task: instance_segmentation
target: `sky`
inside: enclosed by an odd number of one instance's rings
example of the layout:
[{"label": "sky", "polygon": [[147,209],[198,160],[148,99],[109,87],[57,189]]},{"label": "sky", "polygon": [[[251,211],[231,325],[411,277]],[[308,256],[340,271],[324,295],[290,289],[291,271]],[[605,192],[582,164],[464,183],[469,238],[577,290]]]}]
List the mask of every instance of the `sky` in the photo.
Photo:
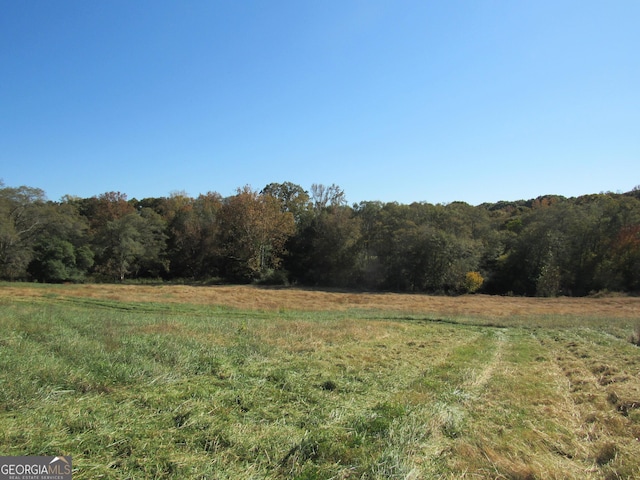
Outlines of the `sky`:
[{"label": "sky", "polygon": [[547,194],[574,196],[607,191],[626,192],[640,184],[640,1],[634,0],[321,0],[172,0],[24,0],[0,0],[0,177],[6,186],[26,185],[43,189],[51,201],[67,195],[86,197],[117,190],[130,198],[163,197],[179,191],[194,196],[214,190],[226,197],[247,184],[258,191],[271,182],[291,182],[309,190],[313,183],[341,186],[350,204],[362,201],[448,203],[460,200],[472,204],[533,198]]}]

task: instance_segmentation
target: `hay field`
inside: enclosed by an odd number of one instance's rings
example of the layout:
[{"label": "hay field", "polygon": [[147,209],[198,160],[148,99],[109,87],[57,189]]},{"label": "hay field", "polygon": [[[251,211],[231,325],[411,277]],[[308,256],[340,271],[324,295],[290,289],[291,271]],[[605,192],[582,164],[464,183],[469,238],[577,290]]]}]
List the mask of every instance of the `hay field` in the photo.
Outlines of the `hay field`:
[{"label": "hay field", "polygon": [[338,292],[234,286],[192,287],[185,286],[31,285],[1,284],[0,299],[0,455],[73,455],[75,479],[111,478],[282,479],[593,479],[640,478],[640,349],[627,340],[640,321],[638,298],[538,299],[478,296],[448,297]]},{"label": "hay field", "polygon": [[130,302],[185,303],[201,305],[222,305],[240,309],[263,310],[343,311],[355,308],[440,316],[445,317],[511,318],[515,317],[562,316],[625,319],[637,319],[640,314],[640,297],[615,296],[600,298],[531,298],[481,295],[465,295],[456,297],[415,294],[375,293],[360,293],[291,288],[244,286],[190,286],[162,285],[156,286],[99,284],[77,285],[41,285],[3,284],[1,292],[2,297],[22,298],[45,297],[53,295]]}]

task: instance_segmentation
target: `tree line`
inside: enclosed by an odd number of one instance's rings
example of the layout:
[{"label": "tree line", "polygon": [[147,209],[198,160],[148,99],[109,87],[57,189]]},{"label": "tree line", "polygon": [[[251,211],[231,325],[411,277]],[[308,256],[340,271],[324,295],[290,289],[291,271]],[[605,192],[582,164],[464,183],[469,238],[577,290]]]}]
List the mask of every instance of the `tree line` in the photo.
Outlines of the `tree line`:
[{"label": "tree line", "polygon": [[365,201],[350,206],[341,187],[314,184],[308,191],[294,183],[271,183],[258,192],[247,185],[226,198],[214,192],[191,197],[182,192],[159,198],[129,199],[123,193],[111,192],[89,198],[66,196],[59,201],[48,201],[43,191],[32,187],[8,187],[0,183],[0,278],[7,280],[50,282],[118,281],[133,279],[159,279],[170,281],[261,283],[352,288],[407,292],[467,293],[472,292],[543,296],[570,295],[579,296],[604,290],[634,293],[640,292],[640,187],[626,193],[603,193],[570,198],[550,195],[528,200],[471,205],[461,202],[442,204]]}]

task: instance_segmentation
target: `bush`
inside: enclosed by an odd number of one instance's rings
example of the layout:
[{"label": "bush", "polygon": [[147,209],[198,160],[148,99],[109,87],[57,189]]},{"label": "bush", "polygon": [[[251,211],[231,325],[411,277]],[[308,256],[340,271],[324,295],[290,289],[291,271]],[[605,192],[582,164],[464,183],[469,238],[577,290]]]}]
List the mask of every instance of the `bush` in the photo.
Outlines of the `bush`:
[{"label": "bush", "polygon": [[464,288],[467,293],[474,293],[480,289],[484,281],[484,279],[480,273],[475,271],[469,271],[465,276],[464,284]]},{"label": "bush", "polygon": [[259,285],[280,285],[287,286],[289,285],[288,272],[284,270],[274,270],[270,269],[263,273],[262,273],[260,277],[253,282]]}]

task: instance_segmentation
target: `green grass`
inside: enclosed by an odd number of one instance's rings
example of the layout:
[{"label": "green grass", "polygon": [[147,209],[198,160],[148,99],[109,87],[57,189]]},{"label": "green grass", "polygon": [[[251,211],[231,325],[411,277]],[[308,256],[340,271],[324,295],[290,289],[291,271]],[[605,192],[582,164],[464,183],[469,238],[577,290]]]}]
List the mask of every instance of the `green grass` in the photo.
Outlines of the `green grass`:
[{"label": "green grass", "polygon": [[203,305],[123,302],[51,295],[40,299],[0,299],[0,455],[73,455],[74,479],[116,478],[309,479],[347,478],[368,479],[467,478],[531,479],[536,478],[639,478],[640,469],[640,350],[628,341],[630,324],[601,318],[546,317],[502,319],[499,323],[483,317],[434,318],[377,310],[326,312],[244,310]]}]

